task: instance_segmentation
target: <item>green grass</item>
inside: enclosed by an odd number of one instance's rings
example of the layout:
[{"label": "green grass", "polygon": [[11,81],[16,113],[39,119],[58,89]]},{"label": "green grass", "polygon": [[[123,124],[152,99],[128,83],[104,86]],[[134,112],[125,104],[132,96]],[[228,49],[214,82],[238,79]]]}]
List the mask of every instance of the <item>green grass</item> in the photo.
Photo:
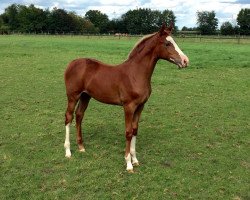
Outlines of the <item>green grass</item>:
[{"label": "green grass", "polygon": [[84,124],[86,154],[78,154],[75,138],[75,128],[72,128],[71,137],[72,159],[65,159],[63,146],[65,134],[64,123],[64,114],[66,107],[66,99],[63,78],[64,70],[70,61],[79,57],[93,57],[105,62],[115,64],[122,62],[136,42],[135,38],[126,39],[46,36],[0,36],[0,101],[1,105],[0,136],[0,199],[140,199],[220,199],[245,200],[250,198],[249,151],[250,83],[250,62],[249,57],[250,45],[215,41],[201,42],[190,39],[176,39],[179,45],[190,58],[192,64],[187,69],[179,70],[173,65],[165,61],[158,62],[152,80],[152,94],[143,111],[140,126],[137,147],[138,156],[141,166],[136,168],[134,174],[128,174],[125,170],[124,151],[125,145],[123,108],[116,106],[105,105],[92,100],[86,113]]}]

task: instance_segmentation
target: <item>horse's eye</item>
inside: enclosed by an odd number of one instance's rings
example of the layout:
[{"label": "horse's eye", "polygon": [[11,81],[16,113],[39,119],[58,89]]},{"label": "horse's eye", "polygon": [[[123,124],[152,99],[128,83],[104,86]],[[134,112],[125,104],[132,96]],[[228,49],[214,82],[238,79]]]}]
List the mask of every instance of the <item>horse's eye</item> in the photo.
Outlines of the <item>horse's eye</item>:
[{"label": "horse's eye", "polygon": [[171,44],[170,40],[169,42],[168,40],[166,43],[165,41],[165,46],[170,46]]}]

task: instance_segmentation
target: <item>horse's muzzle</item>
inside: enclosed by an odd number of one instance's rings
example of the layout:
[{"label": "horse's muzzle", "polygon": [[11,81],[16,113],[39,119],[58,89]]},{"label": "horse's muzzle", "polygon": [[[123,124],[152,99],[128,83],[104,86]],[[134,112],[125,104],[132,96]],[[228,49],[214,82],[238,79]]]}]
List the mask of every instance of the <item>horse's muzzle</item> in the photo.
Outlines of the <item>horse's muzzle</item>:
[{"label": "horse's muzzle", "polygon": [[179,66],[178,64],[179,68],[186,68],[189,64],[189,58],[185,55],[180,55],[181,59],[181,62]]},{"label": "horse's muzzle", "polygon": [[189,64],[189,60],[187,56],[185,55],[179,55],[181,56],[177,59],[170,58],[169,61],[175,64],[180,68],[186,68]]},{"label": "horse's muzzle", "polygon": [[182,68],[186,68],[188,66],[187,63],[181,60],[180,59],[176,60],[171,59],[171,62],[175,64],[180,68],[178,69]]}]

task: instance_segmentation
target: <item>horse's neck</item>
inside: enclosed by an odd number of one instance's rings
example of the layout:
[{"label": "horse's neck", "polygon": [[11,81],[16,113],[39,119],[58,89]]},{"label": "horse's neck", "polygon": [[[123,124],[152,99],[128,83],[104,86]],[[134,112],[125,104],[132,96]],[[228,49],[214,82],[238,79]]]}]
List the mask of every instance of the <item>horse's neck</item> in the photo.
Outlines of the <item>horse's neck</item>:
[{"label": "horse's neck", "polygon": [[126,61],[128,63],[127,70],[128,70],[134,75],[132,76],[140,77],[141,80],[150,81],[151,81],[151,77],[153,73],[155,66],[158,60],[158,59],[154,54],[153,49],[152,51],[148,51],[144,54],[142,53],[141,55],[135,56],[132,58]]}]

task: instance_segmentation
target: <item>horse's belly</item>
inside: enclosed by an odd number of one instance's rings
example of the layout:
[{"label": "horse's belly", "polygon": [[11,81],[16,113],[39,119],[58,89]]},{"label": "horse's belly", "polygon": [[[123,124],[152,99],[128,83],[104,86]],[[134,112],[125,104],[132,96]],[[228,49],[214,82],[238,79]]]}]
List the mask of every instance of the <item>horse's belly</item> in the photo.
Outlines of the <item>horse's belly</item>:
[{"label": "horse's belly", "polygon": [[118,90],[115,90],[109,87],[105,87],[99,86],[101,87],[97,87],[93,90],[91,89],[87,90],[87,93],[93,98],[98,101],[103,103],[116,105],[120,105],[122,104],[121,99],[120,99]]},{"label": "horse's belly", "polygon": [[103,95],[91,95],[94,99],[100,102],[108,104],[117,105],[122,105],[122,104],[119,98],[118,97],[114,97],[112,94],[112,96],[107,94],[105,96],[105,94]]}]

